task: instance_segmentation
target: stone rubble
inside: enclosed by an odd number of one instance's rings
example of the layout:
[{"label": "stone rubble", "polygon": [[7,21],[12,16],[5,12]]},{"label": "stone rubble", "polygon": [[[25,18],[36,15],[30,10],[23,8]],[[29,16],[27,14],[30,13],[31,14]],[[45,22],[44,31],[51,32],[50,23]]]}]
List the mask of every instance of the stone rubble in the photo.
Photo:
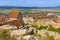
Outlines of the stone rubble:
[{"label": "stone rubble", "polygon": [[[19,29],[15,29],[15,30],[10,30],[10,35],[12,39],[12,37],[16,38],[17,40],[41,40],[44,39],[44,37],[47,37],[48,34],[49,36],[53,36],[55,40],[59,40],[60,39],[60,34],[56,32],[49,31],[45,29],[42,29],[42,30],[38,30],[32,27],[23,27]],[[9,27],[13,27],[8,25],[5,25],[1,27],[0,28],[4,28],[5,29],[6,27],[10,26]],[[33,36],[34,33],[37,33],[38,35],[40,35],[40,36]],[[7,29],[9,29],[7,28]],[[11,28],[10,28],[11,29]],[[41,37],[40,37],[41,36]]]}]

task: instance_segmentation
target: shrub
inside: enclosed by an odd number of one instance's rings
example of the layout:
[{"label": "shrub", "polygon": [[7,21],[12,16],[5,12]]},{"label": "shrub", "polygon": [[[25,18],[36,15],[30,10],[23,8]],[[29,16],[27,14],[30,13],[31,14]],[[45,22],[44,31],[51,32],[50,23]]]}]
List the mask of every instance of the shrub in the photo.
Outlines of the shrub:
[{"label": "shrub", "polygon": [[38,29],[38,25],[37,24],[34,24],[31,26],[35,28]]},{"label": "shrub", "polygon": [[55,40],[53,36],[49,36],[48,39],[49,40]]},{"label": "shrub", "polygon": [[50,31],[56,32],[60,33],[60,28],[54,28],[50,25],[49,29],[47,30]]},{"label": "shrub", "polygon": [[39,30],[43,29],[47,29],[49,27],[47,26],[42,26],[42,25],[38,28]]},{"label": "shrub", "polygon": [[56,28],[55,31],[59,33],[60,33],[60,28]]},{"label": "shrub", "polygon": [[54,31],[56,29],[51,26],[53,25],[50,25],[48,30],[50,31]]}]

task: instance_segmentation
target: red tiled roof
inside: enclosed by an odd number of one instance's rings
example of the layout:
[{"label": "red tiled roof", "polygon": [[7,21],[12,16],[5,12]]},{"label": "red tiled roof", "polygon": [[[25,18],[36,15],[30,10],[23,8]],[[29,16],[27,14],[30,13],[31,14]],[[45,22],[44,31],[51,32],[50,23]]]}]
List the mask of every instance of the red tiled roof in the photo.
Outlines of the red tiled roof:
[{"label": "red tiled roof", "polygon": [[19,12],[15,10],[14,10],[10,12],[10,16],[8,17],[13,18],[17,18],[19,14]]}]

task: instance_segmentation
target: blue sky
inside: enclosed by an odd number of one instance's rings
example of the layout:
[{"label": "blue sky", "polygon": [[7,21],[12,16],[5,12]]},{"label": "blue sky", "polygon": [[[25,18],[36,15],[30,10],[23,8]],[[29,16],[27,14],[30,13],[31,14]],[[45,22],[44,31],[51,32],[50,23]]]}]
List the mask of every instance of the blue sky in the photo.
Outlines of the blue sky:
[{"label": "blue sky", "polygon": [[0,6],[8,6],[6,5],[11,6],[16,6],[29,7],[49,7],[56,6],[60,5],[60,0],[0,0]]}]

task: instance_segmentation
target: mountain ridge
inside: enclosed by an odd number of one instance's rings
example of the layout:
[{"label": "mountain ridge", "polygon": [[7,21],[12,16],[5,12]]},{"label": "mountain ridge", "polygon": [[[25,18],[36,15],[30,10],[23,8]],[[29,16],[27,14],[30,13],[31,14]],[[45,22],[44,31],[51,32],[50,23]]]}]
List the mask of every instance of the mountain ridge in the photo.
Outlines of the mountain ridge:
[{"label": "mountain ridge", "polygon": [[13,9],[11,8],[20,9],[60,9],[60,6],[52,7],[26,7],[14,6],[0,6],[0,10],[1,8],[5,9],[3,8],[8,9]]}]

